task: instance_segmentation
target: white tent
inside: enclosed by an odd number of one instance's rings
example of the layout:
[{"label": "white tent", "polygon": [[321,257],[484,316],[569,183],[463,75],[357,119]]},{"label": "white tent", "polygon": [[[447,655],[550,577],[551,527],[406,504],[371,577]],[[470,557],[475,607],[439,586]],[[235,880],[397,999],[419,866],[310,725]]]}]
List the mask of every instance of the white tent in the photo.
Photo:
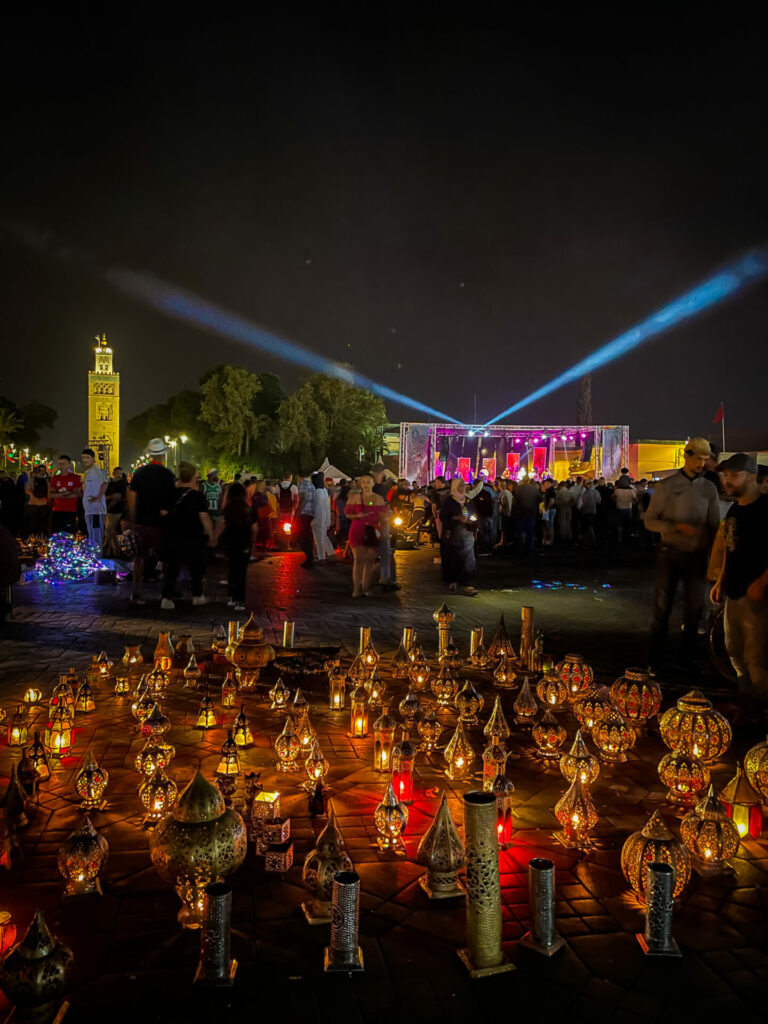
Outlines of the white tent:
[{"label": "white tent", "polygon": [[322,473],[326,478],[330,477],[336,483],[343,479],[351,479],[349,475],[344,473],[330,463],[326,456],[323,463],[316,472]]}]

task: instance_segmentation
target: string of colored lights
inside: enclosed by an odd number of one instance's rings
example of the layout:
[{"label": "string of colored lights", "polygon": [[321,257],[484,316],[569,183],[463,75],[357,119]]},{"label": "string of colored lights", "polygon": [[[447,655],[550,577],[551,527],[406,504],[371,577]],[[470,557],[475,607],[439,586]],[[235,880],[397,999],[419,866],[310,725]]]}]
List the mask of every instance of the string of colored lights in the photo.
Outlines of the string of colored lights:
[{"label": "string of colored lights", "polygon": [[72,535],[65,533],[56,533],[50,537],[47,557],[42,558],[35,566],[32,577],[36,580],[51,585],[57,585],[67,582],[80,582],[89,578],[101,566],[101,562],[95,550],[87,540],[75,539]]},{"label": "string of colored lights", "polygon": [[621,335],[599,348],[544,385],[504,410],[485,424],[486,428],[521,409],[632,351],[645,342],[671,328],[702,313],[728,298],[732,297],[749,285],[757,282],[768,273],[768,245],[749,252],[724,269],[714,274]]}]

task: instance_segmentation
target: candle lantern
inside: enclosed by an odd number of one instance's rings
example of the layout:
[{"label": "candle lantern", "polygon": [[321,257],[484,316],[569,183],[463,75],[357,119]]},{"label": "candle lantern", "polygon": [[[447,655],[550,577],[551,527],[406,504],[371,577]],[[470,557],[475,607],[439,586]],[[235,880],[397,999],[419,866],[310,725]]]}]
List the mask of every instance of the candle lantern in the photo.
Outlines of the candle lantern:
[{"label": "candle lantern", "polygon": [[17,932],[16,926],[9,911],[4,910],[0,910],[0,961],[7,952],[14,946],[16,938]]},{"label": "candle lantern", "polygon": [[374,674],[365,679],[364,685],[369,694],[369,705],[372,707],[381,707],[384,702],[383,698],[387,688],[386,682],[374,671]]},{"label": "candle lantern", "polygon": [[361,650],[360,655],[367,672],[372,673],[379,664],[380,657],[372,642],[369,640],[365,647]]},{"label": "candle lantern", "polygon": [[101,893],[98,876],[109,850],[108,843],[93,826],[89,818],[86,816],[81,826],[72,833],[59,849],[57,858],[58,870],[65,880],[65,897]]},{"label": "candle lantern", "polygon": [[42,693],[40,689],[35,687],[29,687],[24,691],[23,698],[24,703],[29,704],[34,704],[42,700]]},{"label": "candle lantern", "polygon": [[583,693],[575,702],[574,712],[583,732],[592,732],[598,724],[604,720],[611,706],[610,694],[606,688],[599,688],[592,686]]},{"label": "candle lantern", "polygon": [[499,735],[493,734],[489,745],[484,750],[482,755],[483,765],[483,790],[488,792],[492,791],[492,787],[497,775],[504,773],[508,756],[507,752],[501,743]]},{"label": "candle lantern", "polygon": [[681,822],[680,832],[682,840],[691,854],[694,862],[700,870],[718,872],[725,868],[727,859],[737,853],[740,843],[738,829],[714,794],[712,784],[705,795],[686,815]]},{"label": "candle lantern", "polygon": [[535,698],[531,690],[530,682],[527,677],[523,682],[520,692],[517,696],[513,704],[513,709],[515,713],[515,720],[518,725],[532,725],[534,721],[539,713],[539,707]]},{"label": "candle lantern", "polygon": [[455,701],[455,706],[461,722],[467,727],[471,727],[478,724],[478,713],[482,711],[485,701],[468,679],[457,695]]},{"label": "candle lantern", "polygon": [[569,698],[570,692],[560,675],[555,671],[550,671],[540,680],[536,688],[537,696],[544,706],[553,712],[563,710]]},{"label": "candle lantern", "polygon": [[183,671],[183,675],[185,682],[185,688],[197,689],[202,673],[194,653],[192,653]]},{"label": "candle lantern", "polygon": [[227,632],[221,623],[213,633],[211,640],[211,649],[213,653],[215,663],[223,665],[226,661],[226,649],[228,641]]},{"label": "candle lantern", "polygon": [[112,663],[109,659],[105,651],[101,651],[97,659],[98,671],[100,678],[105,680],[108,679],[112,667]]},{"label": "candle lantern", "polygon": [[563,832],[555,835],[567,848],[587,849],[591,843],[589,832],[597,824],[598,816],[587,787],[576,774],[569,788],[555,807],[555,815],[563,828]]},{"label": "candle lantern", "polygon": [[403,728],[400,741],[393,747],[391,756],[392,768],[392,778],[393,788],[396,796],[403,804],[410,804],[413,799],[413,790],[414,782],[413,778],[415,758],[417,751],[410,738],[408,729]]},{"label": "candle lantern", "polygon": [[85,674],[85,679],[92,687],[98,685],[102,677],[101,674],[99,660],[100,655],[93,655]]},{"label": "candle lantern", "polygon": [[353,738],[363,738],[367,736],[368,728],[368,720],[367,693],[363,686],[359,685],[352,691],[350,698],[350,736]]},{"label": "candle lantern", "polygon": [[502,741],[506,739],[510,736],[510,730],[502,709],[501,701],[501,697],[497,695],[495,699],[494,706],[488,720],[483,729],[483,735],[490,740],[492,736],[497,735]]},{"label": "candle lantern", "polygon": [[503,650],[493,671],[493,676],[496,687],[502,689],[510,689],[514,688],[517,676],[511,657]]},{"label": "candle lantern", "polygon": [[297,760],[301,751],[301,744],[295,733],[291,717],[287,716],[282,732],[275,741],[275,753],[277,760],[277,770],[281,772],[292,772],[300,769]]},{"label": "candle lantern", "polygon": [[270,710],[276,710],[285,712],[289,707],[291,692],[284,684],[282,678],[279,677],[268,693],[270,701]]},{"label": "candle lantern", "polygon": [[755,790],[742,770],[741,765],[737,765],[736,774],[726,785],[721,792],[720,800],[737,829],[740,839],[749,836],[754,839],[759,838],[762,831],[762,811],[760,794]]},{"label": "candle lantern", "polygon": [[611,704],[603,720],[593,728],[592,737],[597,748],[599,757],[607,763],[621,763],[627,761],[627,752],[634,744],[637,735],[627,724],[616,705]]},{"label": "candle lantern", "polygon": [[396,679],[406,679],[409,675],[411,664],[411,660],[403,640],[402,639],[392,659],[392,676]]},{"label": "candle lantern", "polygon": [[236,776],[240,770],[240,761],[238,747],[233,735],[233,730],[228,731],[227,739],[221,747],[220,758],[215,774],[221,776]]},{"label": "candle lantern", "polygon": [[470,638],[470,653],[468,661],[474,667],[481,670],[487,668],[489,661],[489,655],[483,641],[484,633],[483,626],[472,627]]},{"label": "candle lantern", "polygon": [[130,666],[142,663],[143,661],[143,657],[141,653],[140,645],[126,645],[121,661],[123,665]]},{"label": "candle lantern", "polygon": [[459,720],[453,735],[446,747],[443,754],[446,764],[445,775],[452,780],[462,780],[471,776],[471,770],[475,756],[471,743],[464,730],[463,723]]},{"label": "candle lantern", "polygon": [[731,728],[725,717],[715,710],[710,700],[697,690],[691,690],[677,701],[676,705],[665,712],[660,721],[660,729],[662,740],[670,750],[674,750],[682,734],[691,738],[691,753],[709,765],[719,759],[727,750],[732,738]]},{"label": "candle lantern", "polygon": [[451,634],[449,634],[445,648],[440,658],[441,664],[445,664],[454,674],[458,674],[462,664],[462,659],[460,655],[459,650]]},{"label": "candle lantern", "polygon": [[761,796],[764,803],[768,803],[768,738],[753,746],[744,757],[744,770],[750,783]]},{"label": "candle lantern", "polygon": [[514,785],[504,772],[500,771],[494,779],[489,790],[496,799],[497,823],[497,836],[500,849],[505,849],[510,845],[512,838],[514,810],[513,803]]},{"label": "candle lantern", "polygon": [[318,836],[315,847],[307,856],[304,862],[302,873],[302,880],[312,896],[310,901],[302,903],[302,909],[309,925],[331,923],[331,899],[334,876],[339,872],[352,870],[352,862],[344,847],[344,843],[337,827],[334,811],[331,808],[327,824]]},{"label": "candle lantern", "polygon": [[509,639],[503,613],[500,616],[499,626],[493,640],[488,649],[488,656],[491,663],[498,662],[504,653],[510,661],[514,661],[516,655],[513,647]]},{"label": "candle lantern", "polygon": [[48,929],[42,913],[37,911],[22,941],[11,949],[0,965],[0,987],[7,998],[18,1009],[17,1018],[26,1021],[52,1021],[58,1014],[58,1020],[62,1020],[60,1002],[69,989],[74,959],[72,951],[58,940]]},{"label": "candle lantern", "polygon": [[408,728],[416,728],[418,721],[423,717],[424,711],[421,701],[410,686],[406,695],[400,703],[399,708],[400,714]]},{"label": "candle lantern", "polygon": [[226,674],[221,690],[222,708],[227,709],[234,708],[236,704],[237,688],[237,684],[233,670],[229,669]]},{"label": "candle lantern", "polygon": [[153,669],[147,676],[147,682],[151,693],[154,697],[159,698],[163,696],[167,688],[170,681],[170,677],[167,670],[163,668],[159,660]]},{"label": "candle lantern", "polygon": [[247,748],[253,744],[253,736],[248,719],[245,713],[245,705],[242,704],[238,713],[234,718],[232,732],[235,744],[240,748]]},{"label": "candle lantern", "polygon": [[415,690],[423,690],[427,688],[429,677],[431,673],[431,669],[428,661],[421,647],[418,645],[412,655],[409,676],[412,685]]},{"label": "candle lantern", "polygon": [[430,708],[418,723],[417,727],[419,735],[421,739],[421,749],[425,752],[430,752],[434,750],[443,731],[443,727],[437,718],[434,708]]},{"label": "candle lantern", "polygon": [[346,701],[346,693],[347,679],[340,665],[336,664],[331,672],[329,676],[329,708],[334,711],[339,711],[344,709]]},{"label": "candle lantern", "polygon": [[80,805],[81,809],[89,811],[102,809],[106,806],[106,802],[103,798],[109,779],[108,771],[98,765],[90,748],[87,753],[84,766],[75,779],[75,788],[82,801]]},{"label": "candle lantern", "polygon": [[142,701],[149,693],[149,687],[146,681],[146,676],[141,676],[132,695],[131,711],[133,716],[137,721],[141,721],[140,711],[139,709]]},{"label": "candle lantern", "polygon": [[360,627],[359,634],[359,645],[358,650],[361,654],[366,647],[367,647],[371,640],[371,635],[372,631],[370,626],[365,625]]},{"label": "candle lantern", "polygon": [[115,679],[114,694],[117,696],[125,696],[129,694],[131,689],[129,673],[126,667],[122,665],[115,672]]},{"label": "candle lantern", "polygon": [[356,684],[363,684],[368,677],[368,673],[362,659],[361,655],[357,654],[351,663],[349,670],[349,674],[350,676]]},{"label": "candle lantern", "polygon": [[600,765],[598,760],[590,753],[580,730],[577,730],[573,743],[569,752],[560,758],[560,771],[569,783],[575,776],[579,776],[583,784],[590,785],[596,781],[600,772]]},{"label": "candle lantern", "polygon": [[301,714],[299,718],[296,733],[301,749],[300,757],[305,758],[309,755],[313,744],[316,739],[316,734],[309,717],[309,709],[307,706]]},{"label": "candle lantern", "polygon": [[364,971],[363,953],[358,944],[360,877],[356,872],[344,870],[336,873],[333,878],[332,893],[330,944],[324,951],[324,972],[344,972],[349,975],[353,971]]},{"label": "candle lantern", "polygon": [[143,697],[138,701],[134,715],[141,726],[144,722],[152,713],[157,703],[157,699],[152,695],[151,691],[147,690]]},{"label": "candle lantern", "polygon": [[427,872],[419,878],[419,883],[430,899],[464,897],[464,890],[459,879],[459,872],[466,861],[464,846],[451,816],[446,794],[443,792],[439,807],[429,828],[420,841],[417,853],[417,862],[426,866]]},{"label": "candle lantern", "polygon": [[45,781],[50,778],[51,771],[45,746],[41,740],[39,731],[35,731],[33,735],[33,741],[29,753],[30,760],[38,775],[39,781]]},{"label": "candle lantern", "polygon": [[175,748],[158,737],[149,737],[141,751],[137,755],[134,763],[138,771],[148,779],[158,767],[167,768],[175,755]]},{"label": "candle lantern", "polygon": [[195,723],[195,727],[204,730],[215,728],[218,723],[216,715],[214,702],[210,695],[206,693],[203,698],[200,705]]},{"label": "candle lantern", "polygon": [[639,898],[644,900],[646,891],[646,867],[652,863],[661,863],[668,864],[675,870],[675,879],[672,896],[676,897],[681,894],[690,877],[691,867],[690,856],[686,847],[669,829],[659,811],[655,810],[642,830],[636,832],[629,836],[622,847],[621,856],[621,868],[625,877]]},{"label": "candle lantern", "polygon": [[169,633],[165,631],[159,631],[157,643],[154,651],[153,658],[154,663],[164,672],[169,672],[173,664],[174,653]]},{"label": "candle lantern", "polygon": [[431,684],[431,688],[439,707],[452,707],[458,692],[458,681],[455,675],[444,661]]},{"label": "candle lantern", "polygon": [[391,756],[395,730],[397,725],[396,720],[389,715],[388,706],[384,705],[383,714],[374,722],[374,771],[388,773],[391,769]]},{"label": "candle lantern", "polygon": [[33,798],[37,796],[39,787],[39,777],[36,769],[31,760],[27,749],[23,747],[21,759],[18,764],[17,773],[19,782],[27,797]]},{"label": "candle lantern", "polygon": [[141,726],[141,731],[143,735],[160,737],[170,730],[171,726],[170,720],[163,712],[159,703],[156,701],[153,707],[149,714],[143,720]]},{"label": "candle lantern", "polygon": [[681,735],[677,746],[674,751],[665,755],[658,764],[658,773],[662,783],[668,787],[667,798],[670,802],[690,807],[696,803],[699,793],[706,788],[710,780],[710,772],[708,766],[691,752],[692,742],[690,735]]},{"label": "candle lantern", "polygon": [[647,897],[645,930],[643,934],[637,933],[636,937],[645,955],[670,957],[678,957],[682,955],[677,944],[672,936],[674,870],[670,865],[662,863],[651,863],[646,866],[646,893]]},{"label": "candle lantern", "polygon": [[304,787],[310,792],[313,792],[318,782],[322,782],[329,770],[330,765],[323,753],[316,736],[309,753],[304,762],[304,766],[307,777],[307,782]]},{"label": "candle lantern", "polygon": [[[64,674],[60,676],[60,681],[54,687],[49,705],[52,709],[60,705],[64,705],[73,712],[75,700],[72,686],[69,681],[71,676]],[[77,678],[75,675],[75,684],[77,684]]]},{"label": "candle lantern", "polygon": [[529,901],[530,931],[523,936],[519,944],[549,958],[563,947],[564,941],[555,930],[555,866],[553,861],[545,858],[533,858],[529,863]]},{"label": "candle lantern", "polygon": [[46,733],[46,745],[51,755],[56,758],[60,758],[69,752],[72,743],[73,721],[67,707],[63,705],[58,705],[53,709]]},{"label": "candle lantern", "polygon": [[300,687],[297,687],[291,706],[291,714],[296,716],[297,718],[301,718],[305,711],[309,711],[309,702],[302,692]]},{"label": "candle lantern", "polygon": [[546,760],[560,758],[560,750],[566,738],[567,734],[565,729],[550,711],[545,711],[541,718],[533,727],[532,736],[537,748],[536,753]]},{"label": "candle lantern", "polygon": [[138,796],[146,812],[143,823],[144,827],[151,827],[170,814],[177,796],[177,786],[174,780],[167,775],[163,766],[158,766],[149,778],[140,786]]},{"label": "candle lantern", "polygon": [[661,691],[658,685],[645,670],[637,668],[630,668],[612,684],[610,692],[613,700],[630,726],[637,729],[644,727],[649,719],[657,715],[661,704]]},{"label": "candle lantern", "polygon": [[401,836],[405,829],[408,819],[408,811],[405,805],[397,799],[391,781],[388,781],[383,799],[376,808],[374,814],[374,824],[380,835],[377,841],[379,848],[383,851],[396,849],[402,842]]},{"label": "candle lantern", "polygon": [[27,742],[28,730],[24,706],[18,704],[16,712],[9,721],[8,730],[8,744],[12,747],[21,747]]},{"label": "candle lantern", "polygon": [[556,670],[568,689],[570,700],[575,701],[587,693],[593,684],[594,674],[592,669],[585,661],[584,656],[574,653],[565,655],[563,661],[558,664]]}]

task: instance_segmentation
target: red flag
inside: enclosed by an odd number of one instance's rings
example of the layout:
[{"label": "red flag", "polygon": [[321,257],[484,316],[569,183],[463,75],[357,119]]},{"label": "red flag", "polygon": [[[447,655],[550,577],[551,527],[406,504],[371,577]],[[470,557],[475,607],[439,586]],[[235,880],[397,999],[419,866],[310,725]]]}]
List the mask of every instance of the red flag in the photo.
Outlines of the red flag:
[{"label": "red flag", "polygon": [[713,424],[716,424],[722,422],[724,418],[724,408],[722,402],[713,419]]}]

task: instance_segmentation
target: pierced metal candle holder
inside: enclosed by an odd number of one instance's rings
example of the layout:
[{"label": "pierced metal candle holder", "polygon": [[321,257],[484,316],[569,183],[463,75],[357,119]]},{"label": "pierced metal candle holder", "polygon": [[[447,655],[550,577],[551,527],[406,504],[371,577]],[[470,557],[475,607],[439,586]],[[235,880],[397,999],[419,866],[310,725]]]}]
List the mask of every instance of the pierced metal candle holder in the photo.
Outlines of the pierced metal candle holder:
[{"label": "pierced metal candle holder", "polygon": [[555,866],[552,860],[541,858],[533,858],[529,863],[529,892],[530,930],[521,939],[521,945],[543,955],[550,957],[565,945],[564,940],[556,931],[554,910],[555,896]]},{"label": "pierced metal candle holder", "polygon": [[675,883],[675,871],[671,865],[662,863],[651,863],[646,868],[646,923],[644,933],[636,936],[644,954],[654,956],[679,957],[682,955],[676,942],[672,937],[673,899],[673,891]]},{"label": "pierced metal candle holder", "polygon": [[358,944],[358,932],[360,877],[355,871],[340,871],[334,877],[332,892],[331,923],[330,943],[324,954],[324,971],[329,972],[345,972],[350,973],[364,970],[364,961],[362,951]]}]

